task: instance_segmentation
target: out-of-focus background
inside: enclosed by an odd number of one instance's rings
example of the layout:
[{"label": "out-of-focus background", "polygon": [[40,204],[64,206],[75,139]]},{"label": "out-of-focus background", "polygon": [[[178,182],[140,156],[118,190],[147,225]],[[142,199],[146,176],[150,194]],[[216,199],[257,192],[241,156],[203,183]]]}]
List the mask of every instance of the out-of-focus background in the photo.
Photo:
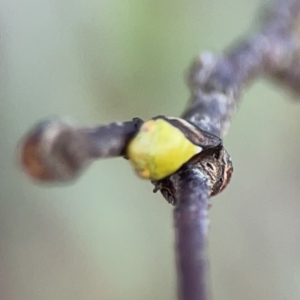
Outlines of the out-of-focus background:
[{"label": "out-of-focus background", "polygon": [[[122,159],[97,161],[75,184],[64,186],[40,186],[33,183],[20,171],[16,161],[16,147],[23,134],[39,120],[53,116],[70,116],[79,124],[107,123],[116,120],[127,120],[137,116],[146,119],[159,114],[178,115],[182,112],[189,96],[183,75],[194,56],[205,50],[219,52],[235,39],[255,26],[264,1],[232,0],[155,0],[149,1],[125,0],[0,0],[0,216],[0,300],[77,300],[176,299],[176,282],[173,248],[172,209],[158,194],[152,194],[152,184],[137,179],[127,162]],[[211,210],[210,250],[213,299],[232,300],[249,299],[300,300],[300,169],[299,104],[277,86],[261,80],[245,93],[243,103],[224,141],[234,161],[235,170],[231,184],[222,194],[213,199],[214,204]]]}]

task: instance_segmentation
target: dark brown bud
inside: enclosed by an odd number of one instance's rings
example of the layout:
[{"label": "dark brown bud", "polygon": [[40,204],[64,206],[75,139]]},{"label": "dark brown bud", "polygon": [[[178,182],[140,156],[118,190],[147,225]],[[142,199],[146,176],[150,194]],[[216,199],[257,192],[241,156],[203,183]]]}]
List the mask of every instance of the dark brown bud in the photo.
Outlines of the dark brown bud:
[{"label": "dark brown bud", "polygon": [[226,188],[229,182],[233,171],[232,161],[228,153],[222,144],[214,148],[204,151],[195,156],[187,163],[176,173],[162,180],[158,181],[153,181],[154,186],[155,184],[154,192],[160,190],[165,199],[171,204],[176,205],[177,203],[176,194],[177,196],[178,183],[182,178],[187,170],[200,170],[202,174],[205,178],[209,189],[209,195],[212,196],[216,195]]},{"label": "dark brown bud", "polygon": [[26,173],[35,180],[40,181],[58,181],[60,182],[74,180],[88,164],[89,161],[88,154],[86,150],[85,136],[68,124],[60,120],[53,120],[40,123],[33,128],[24,139],[20,151],[20,160],[23,168]]}]

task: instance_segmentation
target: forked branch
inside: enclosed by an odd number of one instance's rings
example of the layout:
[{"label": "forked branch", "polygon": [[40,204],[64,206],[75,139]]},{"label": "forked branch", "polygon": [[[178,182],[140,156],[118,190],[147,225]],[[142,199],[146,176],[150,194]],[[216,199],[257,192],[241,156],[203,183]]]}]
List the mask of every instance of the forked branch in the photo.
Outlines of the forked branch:
[{"label": "forked branch", "polygon": [[[292,90],[296,96],[300,94],[300,23],[300,0],[279,0],[268,9],[262,21],[262,26],[260,31],[237,42],[222,55],[202,54],[193,63],[189,78],[189,85],[191,92],[191,100],[182,117],[204,130],[220,137],[227,133],[232,118],[238,106],[243,89],[252,81],[263,76],[276,81]],[[209,196],[221,191],[228,182],[232,171],[230,158],[223,146],[216,152],[212,151],[196,160],[191,160],[176,173],[162,180],[155,182],[155,190],[160,190],[166,199],[175,205],[174,215],[176,232],[176,248],[179,300],[210,300],[207,249],[206,243],[208,228],[207,215]],[[134,119],[133,121],[89,128],[74,128],[58,119],[37,125],[24,139],[21,155],[22,166],[34,179],[44,181],[64,181],[74,179],[92,160],[104,157],[124,156],[127,144],[139,129],[142,120]]]}]

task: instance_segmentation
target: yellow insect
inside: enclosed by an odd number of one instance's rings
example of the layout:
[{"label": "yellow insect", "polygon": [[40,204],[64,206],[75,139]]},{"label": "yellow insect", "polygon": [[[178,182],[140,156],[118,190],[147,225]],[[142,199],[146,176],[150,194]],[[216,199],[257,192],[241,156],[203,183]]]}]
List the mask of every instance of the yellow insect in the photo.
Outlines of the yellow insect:
[{"label": "yellow insect", "polygon": [[127,148],[127,156],[130,160],[137,174],[143,178],[153,180],[160,180],[176,172],[181,166],[187,162],[194,156],[201,152],[221,144],[221,140],[217,137],[209,133],[202,130],[191,123],[183,119],[163,116],[158,116],[144,123],[135,137],[130,142]]}]

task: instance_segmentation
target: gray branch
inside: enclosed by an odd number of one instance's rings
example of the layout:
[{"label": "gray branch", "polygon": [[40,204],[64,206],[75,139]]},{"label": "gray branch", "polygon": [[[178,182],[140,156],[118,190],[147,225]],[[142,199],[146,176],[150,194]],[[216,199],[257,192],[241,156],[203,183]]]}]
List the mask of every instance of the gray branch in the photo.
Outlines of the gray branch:
[{"label": "gray branch", "polygon": [[[227,133],[231,120],[237,109],[244,88],[259,77],[269,78],[291,90],[296,96],[300,96],[300,17],[300,0],[281,0],[274,3],[272,7],[268,8],[262,22],[261,30],[249,37],[241,39],[221,55],[215,55],[208,53],[201,54],[193,63],[188,81],[191,92],[191,99],[182,117],[204,130],[221,137]],[[165,179],[155,182],[155,190],[160,190],[166,199],[175,205],[174,215],[176,232],[176,248],[179,300],[210,300],[206,238],[208,227],[207,212],[209,204],[209,197],[224,188],[224,182],[228,183],[232,170],[229,156],[223,146],[217,152],[213,151],[183,166],[179,171]],[[126,145],[138,130],[141,122],[137,119],[133,121],[89,128],[75,128],[58,120],[37,125],[24,139],[21,149],[21,162],[25,171],[37,181],[64,181],[76,178],[91,161],[103,157],[124,156]]]}]

